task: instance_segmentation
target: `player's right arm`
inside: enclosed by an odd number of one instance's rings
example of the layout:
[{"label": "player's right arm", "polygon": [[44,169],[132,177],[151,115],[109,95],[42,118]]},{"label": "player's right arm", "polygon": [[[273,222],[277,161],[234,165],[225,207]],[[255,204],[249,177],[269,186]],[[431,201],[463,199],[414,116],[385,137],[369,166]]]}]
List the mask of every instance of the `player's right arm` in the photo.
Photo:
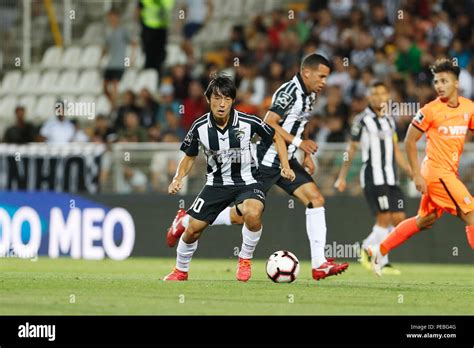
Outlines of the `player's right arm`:
[{"label": "player's right arm", "polygon": [[175,194],[181,189],[183,185],[182,181],[192,168],[196,157],[199,151],[199,133],[196,131],[195,124],[193,124],[187,134],[179,150],[184,151],[185,155],[181,160],[179,164],[175,175],[172,182],[169,186],[168,191],[171,194]]},{"label": "player's right arm", "polygon": [[351,140],[348,145],[346,152],[344,152],[343,164],[342,165],[337,179],[334,186],[339,192],[344,192],[346,188],[346,179],[347,175],[352,163],[355,154],[359,146],[359,141]]},{"label": "player's right arm", "polygon": [[417,190],[423,194],[427,193],[427,188],[426,183],[421,173],[420,166],[418,160],[418,152],[416,144],[418,140],[422,137],[423,133],[420,129],[411,124],[408,129],[407,134],[405,140],[405,144],[408,160],[412,171],[413,177],[414,182]]},{"label": "player's right arm", "polygon": [[423,194],[427,194],[427,187],[426,182],[421,173],[421,169],[418,160],[418,153],[416,144],[426,131],[430,128],[433,121],[433,117],[431,103],[429,103],[419,110],[413,119],[408,129],[405,139],[405,146],[409,163],[412,171],[413,179],[417,190]]},{"label": "player's right arm", "polygon": [[183,180],[191,170],[193,166],[196,156],[191,156],[185,155],[181,160],[179,164],[175,175],[168,189],[168,193],[175,194],[180,191],[183,185]]}]

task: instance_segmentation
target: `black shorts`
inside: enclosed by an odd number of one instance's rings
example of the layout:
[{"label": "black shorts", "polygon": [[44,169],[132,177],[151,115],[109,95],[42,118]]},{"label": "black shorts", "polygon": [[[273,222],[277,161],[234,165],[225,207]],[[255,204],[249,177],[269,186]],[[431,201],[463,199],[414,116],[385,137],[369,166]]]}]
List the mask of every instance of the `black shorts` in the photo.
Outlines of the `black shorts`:
[{"label": "black shorts", "polygon": [[399,186],[379,185],[366,184],[364,188],[364,194],[368,204],[371,210],[374,215],[381,212],[404,212],[405,202],[404,195],[402,191]]},{"label": "black shorts", "polygon": [[104,80],[111,81],[120,81],[123,75],[124,71],[123,69],[106,69],[104,73]]},{"label": "black shorts", "polygon": [[274,184],[275,184],[284,190],[289,194],[292,195],[294,191],[304,184],[314,181],[310,174],[306,172],[302,165],[299,163],[297,159],[293,159],[289,161],[290,167],[295,173],[296,178],[293,182],[280,176],[282,171],[278,168],[273,168],[260,165],[257,174],[257,178],[261,183],[263,187],[263,190],[266,194]]},{"label": "black shorts", "polygon": [[194,218],[201,221],[205,221],[212,224],[219,214],[227,207],[233,203],[237,205],[247,199],[256,199],[260,201],[265,205],[265,194],[260,183],[257,183],[244,186],[222,186],[216,187],[208,185],[204,186],[204,187],[196,198],[191,207],[187,211],[188,214]]}]

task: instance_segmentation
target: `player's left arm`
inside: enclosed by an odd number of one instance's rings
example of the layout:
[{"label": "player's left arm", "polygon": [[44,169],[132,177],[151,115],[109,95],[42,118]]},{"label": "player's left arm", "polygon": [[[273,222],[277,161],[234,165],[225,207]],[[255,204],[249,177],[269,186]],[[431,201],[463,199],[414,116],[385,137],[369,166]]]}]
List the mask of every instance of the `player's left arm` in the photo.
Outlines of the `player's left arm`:
[{"label": "player's left arm", "polygon": [[411,180],[413,177],[412,171],[410,167],[410,166],[401,151],[399,146],[398,137],[396,133],[395,132],[393,139],[394,153],[396,162],[405,172],[410,178]]}]

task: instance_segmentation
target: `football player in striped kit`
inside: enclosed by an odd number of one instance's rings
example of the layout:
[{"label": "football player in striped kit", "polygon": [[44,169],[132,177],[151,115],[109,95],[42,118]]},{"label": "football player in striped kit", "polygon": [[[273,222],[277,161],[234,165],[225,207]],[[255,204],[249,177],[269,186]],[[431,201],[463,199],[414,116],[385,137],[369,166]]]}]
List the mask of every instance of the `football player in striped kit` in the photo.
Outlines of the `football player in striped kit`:
[{"label": "football player in striped kit", "polygon": [[[371,232],[363,241],[361,250],[360,261],[365,268],[372,270],[367,251],[369,245],[380,243],[396,225],[406,218],[404,195],[399,186],[396,163],[411,177],[410,167],[399,149],[394,119],[386,110],[390,96],[388,87],[382,82],[373,82],[368,92],[369,106],[355,117],[351,131],[351,138],[335,187],[340,192],[344,192],[346,188],[346,178],[354,156],[359,147],[361,148],[363,164],[360,174],[360,181],[368,204],[376,220]],[[399,275],[400,271],[390,264],[387,255],[383,261],[383,274]]]},{"label": "football player in striped kit", "polygon": [[[290,167],[295,173],[295,181],[288,180],[280,175],[280,171],[283,164],[278,156],[277,143],[273,144],[262,142],[257,146],[258,168],[258,179],[262,183],[263,191],[267,192],[275,184],[302,202],[306,208],[306,230],[310,244],[312,271],[313,279],[318,280],[344,272],[349,267],[348,263],[337,264],[333,259],[326,259],[325,254],[326,237],[327,231],[325,216],[324,199],[312,177],[315,167],[311,155],[317,151],[317,145],[313,140],[305,139],[305,126],[310,118],[312,109],[318,95],[326,84],[326,79],[330,72],[330,64],[328,60],[319,54],[314,53],[305,57],[301,64],[300,72],[289,81],[285,83],[274,93],[271,106],[264,119],[286,142]],[[167,242],[170,247],[174,246],[179,237],[187,226],[189,217],[184,210],[180,209],[167,233]],[[220,225],[243,224],[243,219],[236,206],[224,208],[212,225]],[[300,164],[295,155],[298,148],[305,153],[304,162]]]}]

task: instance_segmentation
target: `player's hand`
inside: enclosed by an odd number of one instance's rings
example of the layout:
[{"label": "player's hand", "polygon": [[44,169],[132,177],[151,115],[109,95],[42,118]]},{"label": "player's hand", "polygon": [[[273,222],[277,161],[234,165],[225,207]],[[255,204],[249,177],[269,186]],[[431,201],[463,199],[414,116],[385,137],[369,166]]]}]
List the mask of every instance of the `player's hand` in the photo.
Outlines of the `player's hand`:
[{"label": "player's hand", "polygon": [[310,155],[315,154],[318,148],[317,143],[311,140],[303,140],[300,145],[299,148],[307,154]]},{"label": "player's hand", "polygon": [[414,181],[417,191],[421,192],[422,194],[426,194],[427,192],[427,187],[425,179],[420,175],[419,174],[414,176]]},{"label": "player's hand", "polygon": [[339,192],[344,192],[346,188],[346,179],[344,178],[338,178],[335,183],[334,186]]},{"label": "player's hand", "polygon": [[315,171],[315,165],[311,157],[312,156],[306,155],[303,161],[303,166],[307,172],[311,175],[313,175]]},{"label": "player's hand", "polygon": [[281,176],[286,179],[290,180],[292,183],[295,180],[296,176],[294,172],[291,168],[287,167],[289,168],[282,168],[281,171]]},{"label": "player's hand", "polygon": [[183,185],[182,180],[183,179],[178,178],[174,178],[172,182],[169,186],[168,191],[169,194],[175,194],[180,191]]}]

